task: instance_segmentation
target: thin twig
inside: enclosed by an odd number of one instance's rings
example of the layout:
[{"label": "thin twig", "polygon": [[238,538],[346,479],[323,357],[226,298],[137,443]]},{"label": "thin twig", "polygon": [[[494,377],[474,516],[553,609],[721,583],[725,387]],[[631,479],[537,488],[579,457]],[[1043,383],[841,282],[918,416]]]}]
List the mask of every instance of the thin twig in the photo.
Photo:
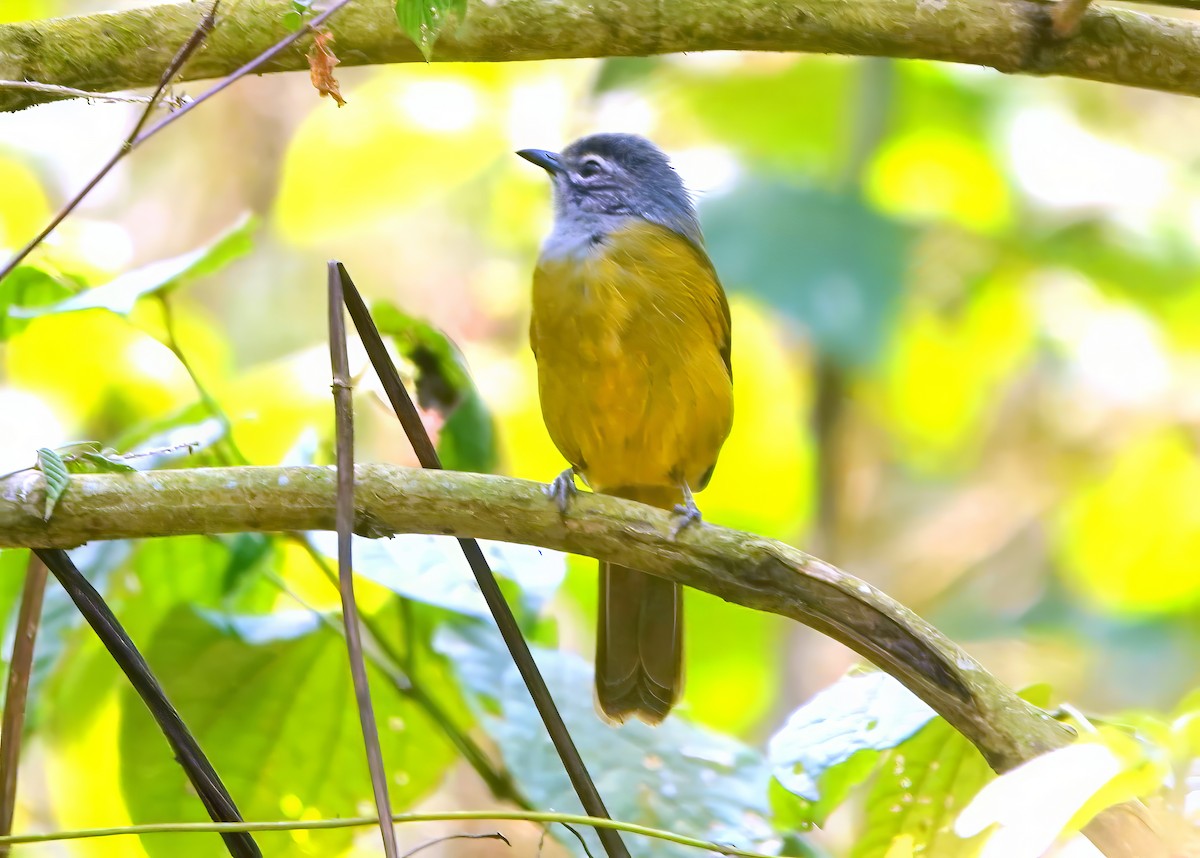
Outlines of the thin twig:
[{"label": "thin twig", "polygon": [[[537,823],[588,826],[598,830],[617,830],[737,858],[777,858],[753,850],[741,849],[635,824],[580,815],[551,812],[490,810],[394,814],[391,818],[394,824],[452,821],[524,821]],[[128,835],[207,832],[244,832],[325,830],[378,825],[376,817],[349,817],[345,818],[314,820],[291,820],[235,823],[164,823],[75,830],[38,834],[25,834],[0,837],[0,843],[19,844],[75,840]]]},{"label": "thin twig", "polygon": [[[459,543],[502,637],[540,715],[544,725],[586,813],[603,819],[610,816],[565,725],[478,542],[471,538],[458,538]],[[422,467],[441,470],[440,458],[413,402],[399,377],[367,307],[345,269],[340,263],[330,263],[331,277],[336,273],[340,277],[346,305],[374,369]],[[618,833],[611,829],[599,829],[597,833],[609,858],[629,858],[629,853]]]},{"label": "thin twig", "polygon": [[191,56],[200,46],[216,26],[216,14],[221,0],[213,0],[212,5],[188,38],[179,48],[171,61],[163,72],[146,108],[142,113],[124,142],[123,147],[131,147],[148,120],[161,95]]},{"label": "thin twig", "polygon": [[[108,103],[119,103],[142,104],[152,103],[152,96],[125,96],[84,90],[66,86],[30,81],[0,80],[0,90],[24,90],[69,98],[77,98]],[[187,103],[187,96],[171,96],[161,98],[159,103],[177,109]]]},{"label": "thin twig", "polygon": [[400,858],[394,828],[388,821],[392,813],[388,793],[387,780],[364,660],[359,617],[354,594],[352,564],[352,540],[354,524],[353,410],[341,280],[336,264],[330,262],[328,286],[329,338],[333,380],[332,385],[335,410],[337,483],[336,502],[336,523],[338,554],[338,575],[346,642],[356,700],[386,858]]},{"label": "thin twig", "polygon": [[[99,182],[127,155],[156,134],[232,84],[272,59],[301,38],[323,23],[353,0],[339,0],[334,5],[247,63],[241,66],[198,97],[125,142],[70,201],[58,211],[47,225],[0,269],[0,282],[13,271],[84,199]],[[136,125],[135,130],[141,129],[145,121],[145,116]],[[191,37],[185,45],[193,45]],[[203,20],[196,31],[204,27]],[[152,102],[147,109],[154,107]]]},{"label": "thin twig", "polygon": [[501,832],[491,833],[464,833],[448,835],[433,839],[419,845],[405,853],[401,858],[410,858],[425,849],[438,844],[453,840],[464,839],[489,839],[502,841],[511,848],[511,842]]},{"label": "thin twig", "polygon": [[[80,572],[63,549],[36,549],[35,553],[55,576],[128,679],[155,719],[197,794],[214,821],[240,823],[242,818],[233,800],[213,767],[171,703],[142,655],[101,596]],[[261,853],[250,835],[238,829],[235,833],[221,833],[228,851],[235,858],[261,858]]]},{"label": "thin twig", "polygon": [[[44,594],[48,575],[47,566],[32,552],[28,562],[9,668],[3,715],[0,725],[0,835],[11,834],[17,791],[17,776],[36,637],[40,621]],[[0,856],[8,856],[11,847],[4,843],[0,848]]]},{"label": "thin twig", "polygon": [[[115,153],[75,197],[62,207],[45,227],[0,270],[0,281],[6,276],[65,219],[117,163],[137,145],[139,135],[154,109],[164,89],[215,26],[215,13],[221,0],[213,0],[213,4],[177,52],[163,73],[156,88],[134,126]],[[182,111],[171,115],[182,115]]]}]

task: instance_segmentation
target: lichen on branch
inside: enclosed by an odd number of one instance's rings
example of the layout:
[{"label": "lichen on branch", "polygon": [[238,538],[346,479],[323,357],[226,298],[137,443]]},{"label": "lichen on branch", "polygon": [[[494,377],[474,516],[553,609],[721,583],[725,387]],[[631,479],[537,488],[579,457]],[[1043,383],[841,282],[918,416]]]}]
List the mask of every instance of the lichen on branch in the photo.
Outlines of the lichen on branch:
[{"label": "lichen on branch", "polygon": [[[1053,74],[1200,95],[1200,23],[1092,4],[1069,39],[1055,36],[1049,3],[1032,0],[853,0],[674,0],[669,4],[624,0],[471,0],[464,20],[451,22],[436,44],[433,61],[512,61],[576,57],[628,56],[718,50],[831,53],[940,60],[987,66],[1011,73]],[[102,92],[155,85],[177,48],[190,36],[203,10],[200,3],[178,3],[124,11],[0,25],[0,80],[28,81]],[[224,76],[287,34],[291,0],[244,0],[221,7],[217,28],[182,73],[185,80]],[[343,65],[424,62],[420,51],[398,26],[390,0],[359,0],[340,12],[333,25]],[[55,99],[51,93],[0,87],[0,113]],[[270,72],[307,70],[307,38],[265,68]]]}]

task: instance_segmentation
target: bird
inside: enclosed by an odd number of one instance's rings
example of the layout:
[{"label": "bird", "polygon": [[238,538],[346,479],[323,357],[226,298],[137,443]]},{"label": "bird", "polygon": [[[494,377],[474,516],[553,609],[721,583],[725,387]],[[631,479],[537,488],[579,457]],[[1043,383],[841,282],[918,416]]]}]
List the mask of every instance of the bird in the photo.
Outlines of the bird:
[{"label": "bird", "polygon": [[[554,226],[542,245],[533,278],[530,341],[537,365],[540,406],[548,434],[569,465],[545,490],[564,513],[576,491],[576,475],[593,491],[653,505],[679,515],[671,535],[702,518],[692,494],[707,486],[733,421],[730,309],[723,289],[706,249],[694,203],[665,153],[643,136],[602,132],[579,138],[560,152],[526,148],[516,153],[546,171],[553,185]],[[600,563],[599,608],[595,662],[595,703],[603,719],[616,725],[634,716],[651,725],[660,723],[679,700],[683,686],[683,608],[681,587],[673,582],[611,563]]]}]

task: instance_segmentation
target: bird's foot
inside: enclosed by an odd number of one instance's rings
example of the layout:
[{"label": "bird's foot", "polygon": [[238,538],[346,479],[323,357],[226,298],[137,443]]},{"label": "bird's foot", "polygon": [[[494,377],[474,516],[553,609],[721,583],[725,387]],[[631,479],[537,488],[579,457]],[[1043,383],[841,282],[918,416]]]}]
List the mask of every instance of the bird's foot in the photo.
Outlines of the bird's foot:
[{"label": "bird's foot", "polygon": [[693,523],[699,523],[702,519],[702,514],[695,502],[690,488],[685,484],[683,485],[684,503],[676,504],[673,512],[680,517],[673,526],[669,535],[669,540],[674,541],[680,532]]},{"label": "bird's foot", "polygon": [[547,496],[555,502],[561,514],[565,514],[572,500],[578,492],[574,479],[576,470],[572,467],[568,467],[543,489]]}]

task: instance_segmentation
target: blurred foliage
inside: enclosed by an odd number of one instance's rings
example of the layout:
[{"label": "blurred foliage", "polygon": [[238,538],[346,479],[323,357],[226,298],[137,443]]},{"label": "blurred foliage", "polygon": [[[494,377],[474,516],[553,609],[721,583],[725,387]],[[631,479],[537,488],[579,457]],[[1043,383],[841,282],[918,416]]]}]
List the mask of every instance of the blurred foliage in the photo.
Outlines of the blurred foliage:
[{"label": "blurred foliage", "polygon": [[[449,466],[547,480],[564,466],[542,425],[526,331],[529,272],[551,215],[545,179],[510,153],[526,146],[553,148],[593,129],[642,131],[665,147],[697,196],[710,250],[731,296],[737,417],[710,487],[698,498],[707,520],[808,546],[825,499],[815,465],[829,454],[841,489],[839,561],[952,633],[1011,685],[1047,682],[1084,740],[997,778],[959,735],[883,674],[846,672],[852,658],[779,620],[689,591],[685,703],[662,728],[604,726],[592,713],[589,667],[596,598],[593,562],[507,545],[486,548],[610,807],[625,819],[796,856],[1033,855],[1070,839],[1102,806],[1137,795],[1187,852],[1198,812],[1200,685],[1200,307],[1200,106],[1170,96],[922,63],[769,55],[702,55],[645,59],[344,70],[344,111],[314,97],[300,76],[247,81],[188,118],[189,134],[136,155],[0,287],[0,472],[34,466],[43,448],[70,466],[79,449],[134,468],[331,461],[331,420],[322,261],[341,258],[372,302]],[[370,804],[329,571],[328,534],[96,543],[73,554],[127,626],[250,818],[354,816]],[[355,544],[362,611],[378,646],[371,673],[396,808],[478,806],[487,800],[469,766],[491,766],[537,808],[575,806],[452,542],[428,536]],[[106,654],[52,584],[37,649],[18,830],[202,818],[176,766]],[[0,247],[19,247],[126,132],[136,107],[54,104],[0,119]],[[414,463],[355,347],[358,458]],[[194,835],[25,848],[29,855],[212,855],[216,838]],[[267,855],[371,855],[369,837],[318,833],[261,837]],[[837,453],[819,449],[814,374],[831,363],[843,373]],[[0,551],[0,623],[8,651],[27,551]],[[0,9],[0,20],[91,10],[86,3],[19,0]],[[408,26],[426,48],[454,3]],[[551,828],[547,855],[579,851],[571,834]],[[443,854],[480,854],[488,845],[456,843]],[[638,854],[680,853],[659,843]]]}]

